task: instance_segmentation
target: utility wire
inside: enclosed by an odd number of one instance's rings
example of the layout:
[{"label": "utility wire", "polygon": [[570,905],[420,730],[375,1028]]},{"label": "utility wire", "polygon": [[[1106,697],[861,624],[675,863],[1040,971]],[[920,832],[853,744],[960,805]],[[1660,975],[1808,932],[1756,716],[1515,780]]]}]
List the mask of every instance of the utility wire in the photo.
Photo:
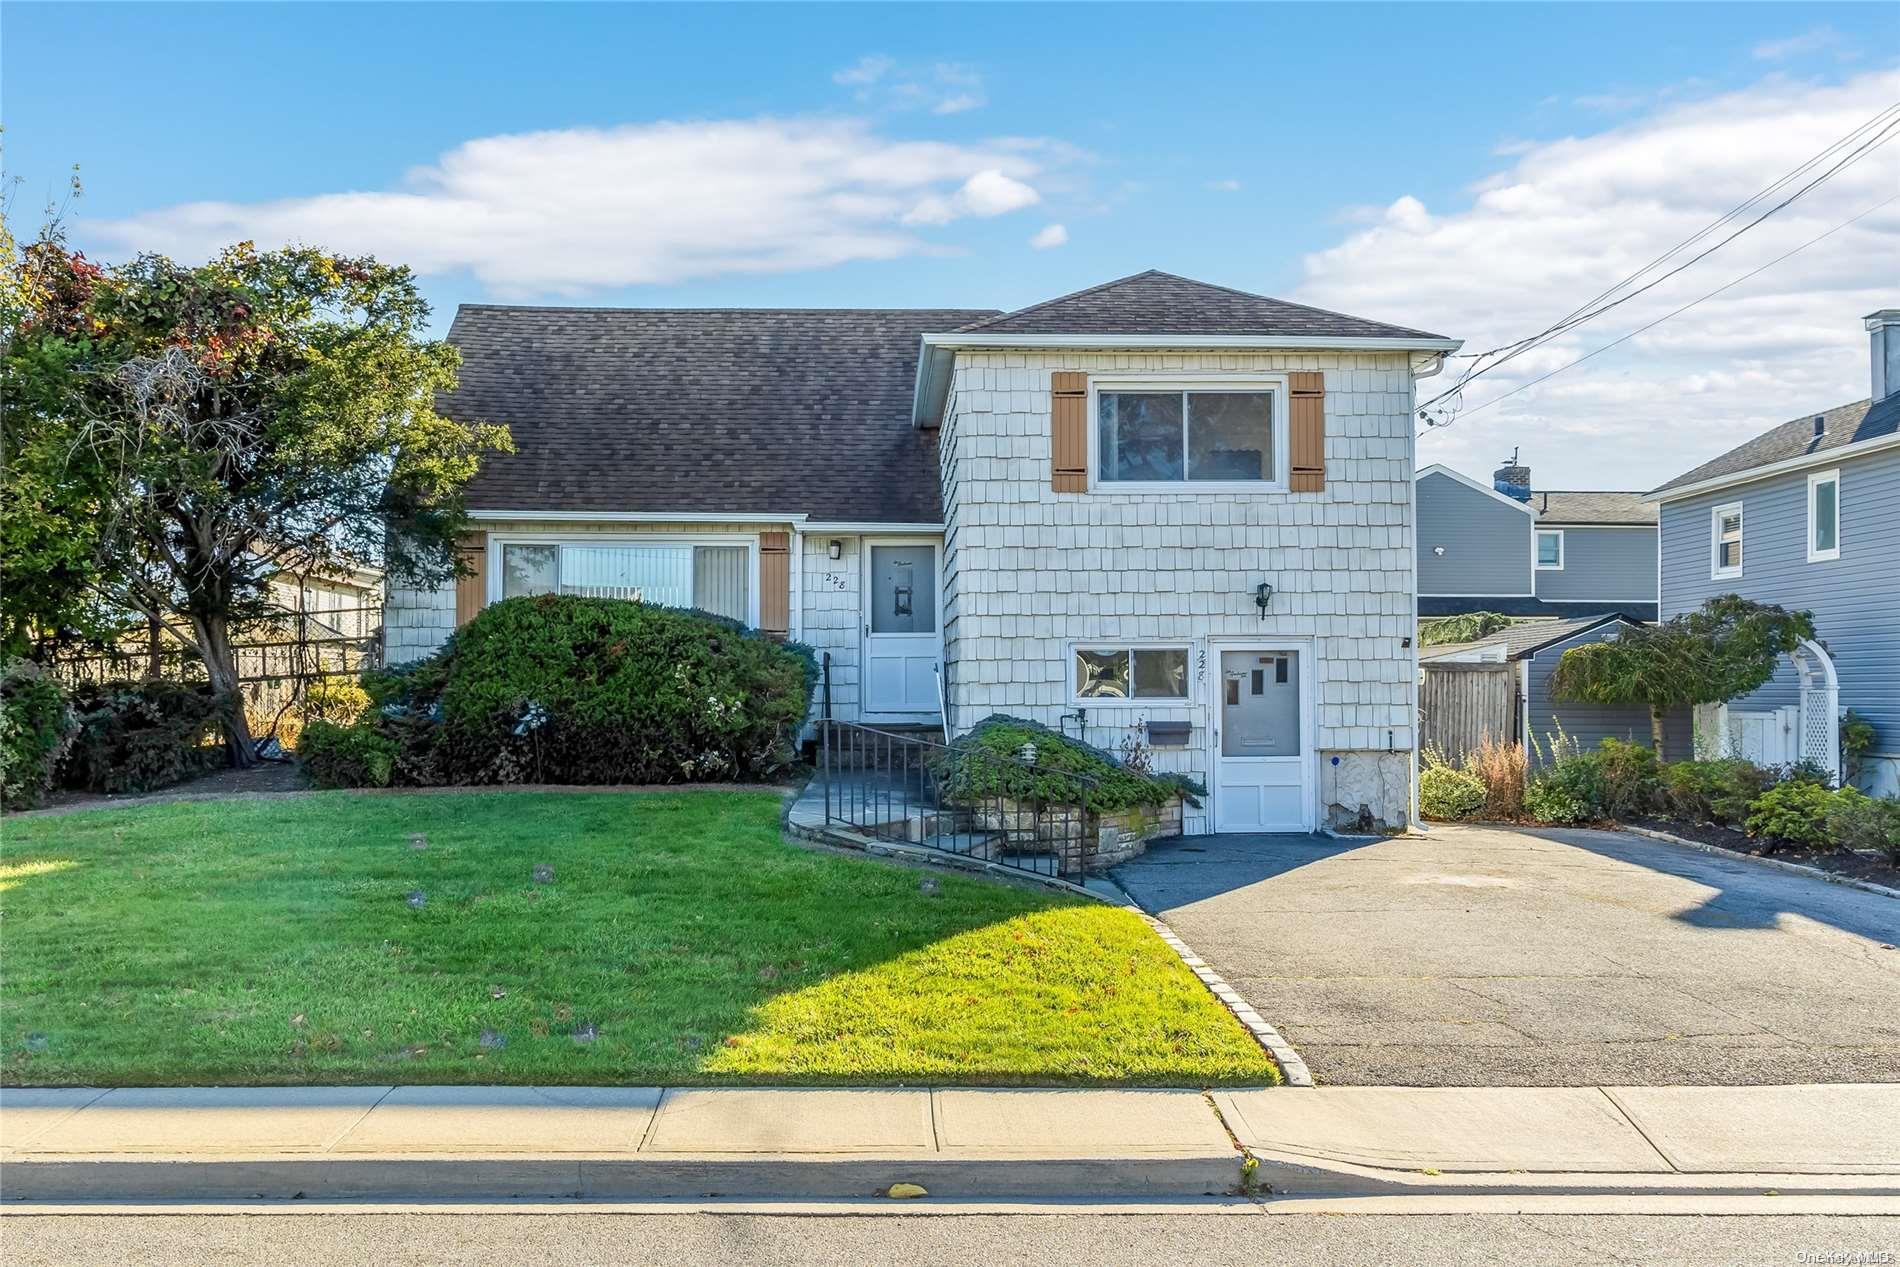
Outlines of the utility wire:
[{"label": "utility wire", "polygon": [[[1422,410],[1461,392],[1466,385],[1524,353],[1643,294],[1692,266],[1776,214],[1818,186],[1888,142],[1900,129],[1900,117],[1896,117],[1843,158],[1785,198],[1713,245],[1627,294],[1588,310],[1580,310],[1544,331],[1505,347],[1494,362],[1468,370],[1457,383],[1417,406]],[[1627,280],[1606,295],[1627,284]],[[1677,253],[1674,249],[1662,258]]]},{"label": "utility wire", "polygon": [[1443,423],[1437,424],[1427,430],[1440,430],[1545,381],[1635,337],[1750,279],[1900,199],[1900,194],[1894,194],[1855,216],[1835,226],[1714,290],[1569,362],[1514,388],[1497,395]]}]

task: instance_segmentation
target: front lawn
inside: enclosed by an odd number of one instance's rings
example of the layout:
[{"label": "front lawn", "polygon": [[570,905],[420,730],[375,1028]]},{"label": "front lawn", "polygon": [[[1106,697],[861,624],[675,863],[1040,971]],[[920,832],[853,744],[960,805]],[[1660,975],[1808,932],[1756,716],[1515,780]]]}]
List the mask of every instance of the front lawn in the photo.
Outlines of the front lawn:
[{"label": "front lawn", "polygon": [[1081,899],[801,850],[779,839],[779,798],[767,793],[494,793],[406,796],[330,793],[293,799],[175,803],[6,821],[0,863],[0,1082],[26,1084],[913,1082],[1199,1084],[1274,1081],[1267,1056],[1136,916]]}]

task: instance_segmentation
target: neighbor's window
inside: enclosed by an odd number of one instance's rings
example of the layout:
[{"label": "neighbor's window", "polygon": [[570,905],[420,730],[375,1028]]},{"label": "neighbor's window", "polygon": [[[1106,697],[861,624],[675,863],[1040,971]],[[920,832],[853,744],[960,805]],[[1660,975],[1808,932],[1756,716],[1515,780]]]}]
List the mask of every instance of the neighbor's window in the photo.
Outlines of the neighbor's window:
[{"label": "neighbor's window", "polygon": [[1122,699],[1165,701],[1186,701],[1187,694],[1188,652],[1186,647],[1076,648],[1074,652],[1074,692],[1077,699],[1102,701]]},{"label": "neighbor's window", "polygon": [[1808,561],[1834,560],[1840,558],[1839,523],[1840,477],[1838,470],[1812,474],[1808,480]]},{"label": "neighbor's window", "polygon": [[1717,577],[1741,574],[1743,559],[1743,508],[1739,502],[1714,508],[1712,512],[1712,575]]},{"label": "neighbor's window", "polygon": [[1564,565],[1563,553],[1564,549],[1564,536],[1562,530],[1539,530],[1536,534],[1536,567],[1541,570],[1562,570]]},{"label": "neighbor's window", "polygon": [[618,598],[671,607],[696,608],[741,621],[749,620],[749,549],[742,545],[703,545],[639,544],[589,545],[510,543],[501,546],[501,590],[503,598],[549,593]]},{"label": "neighbor's window", "polygon": [[1275,481],[1275,389],[1254,386],[1245,388],[1193,389],[1104,388],[1097,392],[1097,479],[1104,483],[1181,483],[1197,481],[1267,483]]}]

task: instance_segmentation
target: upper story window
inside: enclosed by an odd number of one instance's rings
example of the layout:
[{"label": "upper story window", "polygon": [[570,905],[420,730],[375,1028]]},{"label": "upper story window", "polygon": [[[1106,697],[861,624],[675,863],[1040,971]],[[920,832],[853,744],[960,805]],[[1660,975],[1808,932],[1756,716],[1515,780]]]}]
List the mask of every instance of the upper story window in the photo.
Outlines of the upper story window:
[{"label": "upper story window", "polygon": [[1807,554],[1808,561],[1825,561],[1838,559],[1840,555],[1839,526],[1840,494],[1840,473],[1838,469],[1812,474],[1808,477]]},{"label": "upper story window", "polygon": [[1188,701],[1188,648],[1180,645],[1131,647],[1076,647],[1073,651],[1073,698],[1080,703],[1101,704],[1122,701],[1160,703]]},{"label": "upper story window", "polygon": [[1254,491],[1285,486],[1286,392],[1283,378],[1203,382],[1091,381],[1094,401],[1094,485],[1124,490],[1230,486]]},{"label": "upper story window", "polygon": [[1564,533],[1560,530],[1538,530],[1535,535],[1536,560],[1535,565],[1538,570],[1562,570],[1564,566]]},{"label": "upper story window", "polygon": [[1716,578],[1741,575],[1743,566],[1743,508],[1740,502],[1716,506],[1711,512],[1712,556],[1711,577]]},{"label": "upper story window", "polygon": [[494,597],[504,598],[551,593],[618,598],[671,607],[696,608],[747,623],[753,620],[750,608],[751,551],[746,544],[506,542],[500,545],[499,576]]}]

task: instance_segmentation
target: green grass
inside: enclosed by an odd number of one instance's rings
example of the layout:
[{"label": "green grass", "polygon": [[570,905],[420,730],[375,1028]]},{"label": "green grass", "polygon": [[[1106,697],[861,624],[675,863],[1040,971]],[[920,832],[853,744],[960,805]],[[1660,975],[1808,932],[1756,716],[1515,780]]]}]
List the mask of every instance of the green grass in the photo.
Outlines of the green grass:
[{"label": "green grass", "polygon": [[[366,1082],[534,1083],[891,1082],[1210,1084],[1275,1080],[1266,1055],[1136,916],[1097,903],[942,873],[926,894],[917,870],[798,849],[780,840],[777,796],[757,793],[565,794],[499,793],[411,796],[330,793],[295,799],[176,803],[6,821],[0,872],[0,1079],[9,1085]],[[553,866],[553,883],[534,882],[536,864]]]}]

